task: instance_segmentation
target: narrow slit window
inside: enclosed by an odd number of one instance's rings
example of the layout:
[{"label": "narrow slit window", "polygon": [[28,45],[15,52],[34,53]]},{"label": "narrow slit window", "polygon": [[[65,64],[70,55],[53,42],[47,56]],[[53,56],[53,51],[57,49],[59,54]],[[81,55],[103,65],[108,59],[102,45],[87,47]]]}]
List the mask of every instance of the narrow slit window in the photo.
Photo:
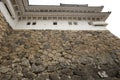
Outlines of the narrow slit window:
[{"label": "narrow slit window", "polygon": [[47,17],[43,17],[43,20],[47,20]]},{"label": "narrow slit window", "polygon": [[53,25],[57,25],[57,22],[53,22]]},{"label": "narrow slit window", "polygon": [[72,22],[68,22],[69,25],[72,25]]},{"label": "narrow slit window", "polygon": [[81,20],[81,17],[78,17],[78,20]]},{"label": "narrow slit window", "polygon": [[100,18],[96,18],[97,21],[100,21]]},{"label": "narrow slit window", "polygon": [[58,17],[58,20],[62,20],[62,17]]},{"label": "narrow slit window", "polygon": [[90,16],[89,18],[88,16],[88,20],[91,20]]},{"label": "narrow slit window", "polygon": [[27,21],[27,25],[30,25],[32,23],[28,22]]},{"label": "narrow slit window", "polygon": [[78,25],[78,23],[76,22],[74,22],[74,25]]},{"label": "narrow slit window", "polygon": [[33,22],[32,25],[36,25],[36,22]]}]

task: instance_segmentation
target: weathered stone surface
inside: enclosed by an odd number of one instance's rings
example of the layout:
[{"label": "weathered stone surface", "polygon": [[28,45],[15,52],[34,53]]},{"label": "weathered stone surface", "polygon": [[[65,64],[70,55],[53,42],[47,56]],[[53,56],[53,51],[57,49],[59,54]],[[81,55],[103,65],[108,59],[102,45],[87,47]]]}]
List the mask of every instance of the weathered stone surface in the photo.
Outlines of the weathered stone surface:
[{"label": "weathered stone surface", "polygon": [[4,38],[6,38],[9,34],[10,32],[11,34],[12,29],[11,28],[5,20],[1,12],[0,13],[0,44],[2,42]]},{"label": "weathered stone surface", "polygon": [[71,80],[71,78],[70,77],[66,75],[62,75],[60,79],[61,80]]},{"label": "weathered stone surface", "polygon": [[45,69],[46,68],[42,65],[37,66],[33,64],[31,70],[35,73],[39,73],[44,71]]},{"label": "weathered stone surface", "polygon": [[72,78],[72,80],[82,80],[80,76],[76,75],[73,75]]},{"label": "weathered stone surface", "polygon": [[30,80],[28,78],[24,78],[21,80]]},{"label": "weathered stone surface", "polygon": [[36,75],[34,73],[30,72],[26,72],[25,74],[24,72],[24,77],[30,79],[35,79]]},{"label": "weathered stone surface", "polygon": [[0,80],[104,80],[119,80],[120,78],[120,39],[114,36],[108,31],[74,31],[46,30],[38,30],[40,31],[34,30],[12,30],[6,22],[0,12]]},{"label": "weathered stone surface", "polygon": [[50,74],[38,74],[38,78],[37,76],[36,80],[50,80],[49,75]]},{"label": "weathered stone surface", "polygon": [[0,67],[0,73],[5,73],[11,70],[11,68],[5,67]]},{"label": "weathered stone surface", "polygon": [[30,65],[29,60],[25,58],[23,58],[21,64],[22,66],[29,67]]},{"label": "weathered stone surface", "polygon": [[57,70],[57,66],[53,65],[51,65],[47,67],[47,71],[50,72],[55,72]]},{"label": "weathered stone surface", "polygon": [[64,69],[60,71],[62,72],[61,73],[64,75],[69,75],[67,76],[73,75],[73,70],[69,69]]},{"label": "weathered stone surface", "polygon": [[60,80],[60,76],[59,75],[54,73],[55,74],[50,74],[50,80]]},{"label": "weathered stone surface", "polygon": [[108,76],[105,71],[99,71],[98,74],[101,78],[105,78],[108,77]]},{"label": "weathered stone surface", "polygon": [[0,80],[10,80],[11,79],[11,75],[5,74],[7,75],[4,75],[0,76]]}]

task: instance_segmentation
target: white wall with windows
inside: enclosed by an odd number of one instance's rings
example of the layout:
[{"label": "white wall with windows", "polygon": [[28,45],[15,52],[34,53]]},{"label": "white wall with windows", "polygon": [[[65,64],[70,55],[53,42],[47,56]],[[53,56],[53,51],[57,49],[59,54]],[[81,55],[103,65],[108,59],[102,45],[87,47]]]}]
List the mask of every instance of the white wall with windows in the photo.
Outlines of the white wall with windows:
[{"label": "white wall with windows", "polygon": [[104,26],[95,26],[89,25],[87,21],[83,21],[71,20],[25,20],[23,21],[19,21],[16,27],[13,27],[13,29],[28,29],[43,30],[49,29],[54,30],[106,30],[106,27]]},{"label": "white wall with windows", "polygon": [[17,20],[17,17],[16,19],[12,19],[14,18],[10,15],[9,11],[1,1],[0,3],[0,10],[3,14],[5,17],[7,21],[13,29],[20,30],[20,29],[23,30],[28,29],[43,30],[49,29],[54,30],[106,30],[106,27],[104,26],[93,26],[87,23],[90,21],[90,20],[97,21],[102,21],[100,20],[101,18],[98,20],[98,17],[95,18],[95,20],[93,20],[94,18],[90,17],[92,18],[86,17],[87,18],[83,17],[79,17],[81,18],[77,17],[72,16],[74,17],[50,17],[53,18],[49,20],[49,17],[48,18],[48,19],[47,19],[43,17],[42,20],[39,20],[33,17],[33,20],[26,19],[24,20]]}]

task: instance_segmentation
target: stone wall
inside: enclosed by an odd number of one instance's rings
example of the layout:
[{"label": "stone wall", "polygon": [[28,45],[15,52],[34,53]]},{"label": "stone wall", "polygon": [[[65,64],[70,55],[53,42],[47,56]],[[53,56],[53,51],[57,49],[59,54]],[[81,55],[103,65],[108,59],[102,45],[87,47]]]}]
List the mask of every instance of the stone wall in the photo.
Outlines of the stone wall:
[{"label": "stone wall", "polygon": [[2,40],[8,36],[12,30],[11,28],[5,20],[4,17],[0,11],[0,42],[1,44]]},{"label": "stone wall", "polygon": [[61,31],[55,30],[57,31],[45,30],[41,30],[37,31],[33,30],[21,30],[17,31],[12,31],[12,34],[8,36],[6,40],[2,41],[0,51],[0,80],[119,80],[120,78],[120,39],[114,36],[108,31]]},{"label": "stone wall", "polygon": [[15,31],[11,29],[4,19],[4,18],[0,12],[0,80],[120,80],[120,39],[114,36],[108,31],[69,31],[49,30],[38,30],[40,31],[32,30],[17,30]]}]

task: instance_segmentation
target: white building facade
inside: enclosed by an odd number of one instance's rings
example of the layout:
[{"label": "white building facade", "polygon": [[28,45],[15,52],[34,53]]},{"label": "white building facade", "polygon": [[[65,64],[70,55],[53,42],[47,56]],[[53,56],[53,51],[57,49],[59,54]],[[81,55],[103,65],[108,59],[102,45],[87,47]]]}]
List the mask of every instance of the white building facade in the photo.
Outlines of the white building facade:
[{"label": "white building facade", "polygon": [[7,21],[12,27],[14,29],[35,29],[39,30],[43,29],[60,30],[106,30],[106,27],[104,27],[108,24],[105,22],[108,17],[109,16],[111,12],[102,12],[103,6],[89,6],[86,4],[82,5],[76,4],[62,4],[62,2],[59,6],[57,5],[29,5],[29,1],[27,0],[1,0],[0,3],[0,9],[3,14],[5,17]]}]

